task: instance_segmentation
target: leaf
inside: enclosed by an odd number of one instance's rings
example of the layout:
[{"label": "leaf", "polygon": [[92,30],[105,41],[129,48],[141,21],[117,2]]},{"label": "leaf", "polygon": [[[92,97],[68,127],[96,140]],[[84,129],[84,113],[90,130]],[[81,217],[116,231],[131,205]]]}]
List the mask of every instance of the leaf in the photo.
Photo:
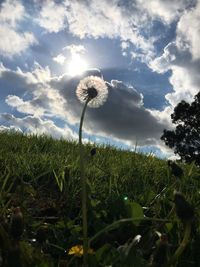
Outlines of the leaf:
[{"label": "leaf", "polygon": [[173,224],[171,223],[166,223],[165,226],[167,230],[166,232],[168,233],[172,230],[173,226]]},{"label": "leaf", "polygon": [[53,169],[53,172],[56,179],[56,181],[60,191],[61,193],[63,191],[63,187],[65,176],[65,171],[63,170],[60,175],[60,176],[57,175]]},{"label": "leaf", "polygon": [[106,252],[111,250],[112,246],[109,244],[105,244],[97,250],[95,254],[96,254],[96,257],[99,262],[102,258],[103,254],[107,253]]},{"label": "leaf", "polygon": [[[138,220],[132,222],[136,225],[137,226],[141,223],[139,222],[144,218],[143,207],[142,209],[141,205],[134,201],[126,201],[125,205],[126,207],[128,217],[135,219],[137,218]],[[140,219],[141,217],[141,220]]]},{"label": "leaf", "polygon": [[1,193],[4,191],[8,181],[10,174],[9,172],[4,179],[3,184],[1,187]]},{"label": "leaf", "polygon": [[190,177],[191,176],[195,165],[195,161],[193,161],[191,165],[189,170],[188,177]]},{"label": "leaf", "polygon": [[118,261],[119,255],[119,253],[116,248],[115,248],[111,245],[107,243],[108,244],[103,245],[100,249],[97,250],[95,254],[96,256],[97,261],[104,264],[103,266],[112,264],[114,267],[114,263]]}]

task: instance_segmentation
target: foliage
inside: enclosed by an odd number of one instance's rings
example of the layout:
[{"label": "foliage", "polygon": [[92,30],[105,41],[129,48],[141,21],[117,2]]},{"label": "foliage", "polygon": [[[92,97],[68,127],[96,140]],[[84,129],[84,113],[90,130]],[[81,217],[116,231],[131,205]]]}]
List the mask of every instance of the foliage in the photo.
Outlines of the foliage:
[{"label": "foliage", "polygon": [[165,130],[161,138],[167,146],[175,150],[173,151],[180,156],[183,161],[191,163],[193,161],[198,165],[200,165],[200,91],[195,97],[193,102],[190,104],[184,101],[182,101],[175,107],[174,112],[171,116],[173,122],[176,126],[175,130]]},{"label": "foliage", "polygon": [[[119,150],[109,146],[96,146],[94,154],[94,147],[88,143],[84,148],[84,157],[86,161],[86,169],[88,200],[88,229],[90,249],[88,256],[89,266],[94,267],[108,266],[119,267],[163,266],[200,267],[199,254],[200,243],[199,212],[199,185],[200,169],[193,164],[187,165],[183,164],[178,166],[183,170],[180,177],[176,176],[166,161],[158,159],[150,155],[146,156],[132,152]],[[0,137],[0,205],[0,266],[18,266],[22,267],[31,266],[64,266],[73,267],[82,265],[82,243],[81,203],[80,198],[81,193],[80,176],[78,161],[78,143],[61,140],[54,140],[45,136],[26,136],[21,134],[1,132]],[[190,221],[190,216],[180,216],[180,206],[173,207],[183,199],[181,210],[185,210],[185,206],[195,208]],[[174,188],[183,194],[176,193],[174,202]],[[178,195],[180,201],[176,200]]]}]

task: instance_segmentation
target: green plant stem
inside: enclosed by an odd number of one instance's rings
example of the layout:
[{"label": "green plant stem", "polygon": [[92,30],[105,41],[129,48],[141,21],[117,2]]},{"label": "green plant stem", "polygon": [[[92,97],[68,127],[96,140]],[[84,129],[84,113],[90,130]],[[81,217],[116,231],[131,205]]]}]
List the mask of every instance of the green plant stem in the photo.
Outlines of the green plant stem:
[{"label": "green plant stem", "polygon": [[91,100],[88,98],[85,103],[81,116],[79,130],[79,145],[80,163],[80,172],[82,187],[82,218],[83,236],[83,267],[86,267],[87,265],[87,254],[88,246],[87,227],[88,229],[87,222],[87,194],[86,181],[84,165],[83,149],[82,140],[82,129],[84,117],[88,102]]},{"label": "green plant stem", "polygon": [[178,259],[181,255],[185,249],[190,239],[191,231],[191,222],[187,222],[185,226],[184,236],[182,241],[172,257],[171,258],[167,264],[166,267],[169,267],[174,265],[174,263],[176,263]]},{"label": "green plant stem", "polygon": [[90,248],[90,244],[95,241],[98,237],[105,233],[110,231],[120,226],[121,224],[129,222],[140,221],[150,221],[163,222],[167,223],[165,222],[171,222],[171,220],[162,219],[158,218],[141,217],[138,217],[134,218],[129,218],[123,219],[116,221],[113,223],[107,226],[95,234],[89,241],[89,246]]}]

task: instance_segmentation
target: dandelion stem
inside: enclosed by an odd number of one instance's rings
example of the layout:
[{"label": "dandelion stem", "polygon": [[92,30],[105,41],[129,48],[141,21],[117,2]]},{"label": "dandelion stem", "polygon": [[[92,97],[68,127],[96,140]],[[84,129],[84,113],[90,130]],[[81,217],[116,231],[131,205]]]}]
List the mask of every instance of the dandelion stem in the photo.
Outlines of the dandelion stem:
[{"label": "dandelion stem", "polygon": [[87,196],[86,181],[84,165],[83,153],[82,136],[82,129],[84,117],[88,102],[90,101],[90,98],[88,98],[85,103],[81,116],[79,130],[79,145],[80,163],[80,172],[82,187],[82,218],[83,236],[83,267],[86,267],[87,265],[87,254],[88,246],[87,227]]},{"label": "dandelion stem", "polygon": [[185,249],[188,243],[189,243],[191,232],[191,222],[187,222],[185,226],[184,236],[182,241],[172,257],[171,258],[166,266],[167,267],[174,266],[174,263],[177,262],[178,259],[181,255]]}]

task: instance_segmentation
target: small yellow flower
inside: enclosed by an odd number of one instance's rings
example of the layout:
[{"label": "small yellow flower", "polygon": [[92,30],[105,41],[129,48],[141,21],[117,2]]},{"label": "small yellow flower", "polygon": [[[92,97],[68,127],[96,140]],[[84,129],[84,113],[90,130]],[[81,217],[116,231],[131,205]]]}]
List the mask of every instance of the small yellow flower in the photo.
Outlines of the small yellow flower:
[{"label": "small yellow flower", "polygon": [[[71,247],[68,253],[68,255],[73,255],[78,257],[82,257],[83,255],[83,246],[81,245],[78,245]],[[93,249],[89,248],[88,250],[88,254],[92,254],[94,253]]]}]

